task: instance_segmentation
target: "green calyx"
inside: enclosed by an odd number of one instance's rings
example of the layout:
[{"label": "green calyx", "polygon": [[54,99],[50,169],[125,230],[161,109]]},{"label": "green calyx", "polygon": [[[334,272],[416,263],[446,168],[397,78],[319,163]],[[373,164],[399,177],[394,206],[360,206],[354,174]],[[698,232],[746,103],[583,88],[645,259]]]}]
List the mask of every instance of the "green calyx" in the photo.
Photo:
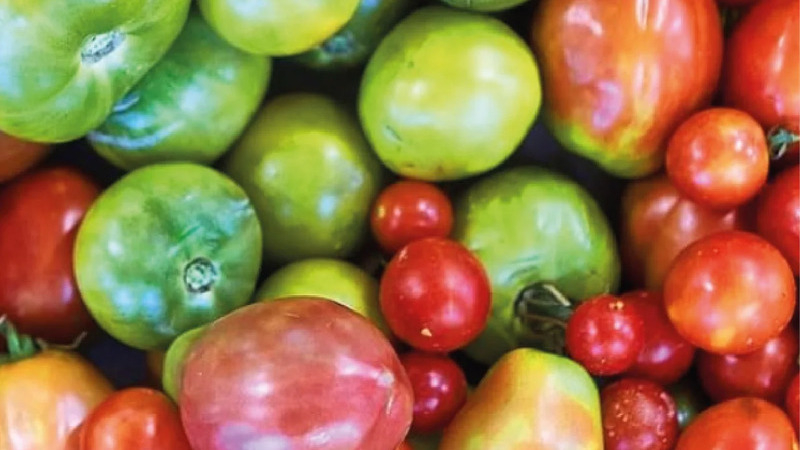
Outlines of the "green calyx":
[{"label": "green calyx", "polygon": [[796,133],[794,133],[786,128],[781,126],[778,126],[771,129],[767,134],[767,138],[770,156],[773,161],[778,160],[786,153],[790,146],[799,142],[800,142],[800,136]]},{"label": "green calyx", "polygon": [[556,354],[563,355],[565,351],[565,334],[567,322],[573,313],[576,304],[569,299],[552,284],[544,282],[537,282],[523,289],[513,303],[516,318],[527,331],[526,336],[529,340],[526,345]]},{"label": "green calyx", "polygon": [[0,319],[0,334],[5,338],[7,345],[7,352],[4,354],[0,354],[0,365],[16,362],[34,356],[39,350],[36,341],[31,336],[20,334],[9,320],[4,315]]}]

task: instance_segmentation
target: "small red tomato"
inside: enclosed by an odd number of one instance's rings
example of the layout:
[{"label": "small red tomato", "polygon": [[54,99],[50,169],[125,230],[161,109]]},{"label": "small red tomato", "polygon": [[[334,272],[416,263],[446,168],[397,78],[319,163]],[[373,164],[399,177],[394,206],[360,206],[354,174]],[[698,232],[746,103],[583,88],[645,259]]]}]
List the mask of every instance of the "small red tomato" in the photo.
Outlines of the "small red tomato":
[{"label": "small red tomato", "polygon": [[796,431],[800,434],[800,373],[796,373],[790,382],[787,391],[785,399],[785,407],[788,414]]},{"label": "small red tomato", "polygon": [[699,353],[697,362],[698,374],[705,390],[712,399],[718,402],[737,397],[759,397],[777,404],[783,401],[788,384],[797,369],[798,345],[798,335],[792,326],[787,326],[779,335],[771,339],[760,349],[741,355],[722,355],[703,352]]},{"label": "small red tomato", "polygon": [[631,368],[636,361],[645,341],[645,331],[643,321],[633,306],[615,296],[606,294],[595,297],[578,306],[568,321],[566,331],[566,348],[571,357],[585,367],[590,374],[601,376],[608,376],[621,373]]},{"label": "small red tomato", "polygon": [[400,359],[410,380],[413,391],[414,405],[411,431],[419,433],[430,433],[442,430],[449,423],[466,401],[467,393],[467,382],[464,374],[460,367],[448,356],[412,351],[401,356]]},{"label": "small red tomato", "polygon": [[747,114],[738,110],[726,108],[713,108],[693,114],[679,126],[669,141],[666,153],[666,172],[676,187],[688,198],[710,208],[721,210],[729,210],[745,203],[757,194],[766,181],[769,169],[769,156],[766,139],[760,124]]},{"label": "small red tomato", "polygon": [[795,275],[800,276],[800,224],[800,166],[796,165],[779,173],[772,182],[767,185],[758,199],[756,219],[758,233],[764,238],[780,250],[790,264]]},{"label": "small red tomato", "polygon": [[448,352],[464,346],[480,334],[486,325],[491,307],[491,296],[489,280],[482,265],[470,251],[456,242],[441,238],[426,238],[411,243],[398,252],[388,264],[381,280],[380,291],[380,303],[382,312],[391,330],[402,340],[420,350],[436,352]]},{"label": "small red tomato", "polygon": [[94,409],[83,424],[80,431],[80,450],[191,450],[184,432],[177,409],[162,392],[146,388],[129,388],[114,393]]},{"label": "small red tomato", "polygon": [[702,412],[682,433],[677,443],[676,450],[748,450],[752,449],[777,450],[797,450],[797,441],[791,424],[785,413],[774,405],[761,399],[748,397],[742,397],[723,402],[713,406]]},{"label": "small red tomato", "polygon": [[651,291],[635,291],[624,294],[620,298],[636,309],[644,324],[644,344],[634,365],[626,372],[627,376],[633,377],[646,378],[662,385],[668,385],[676,382],[690,369],[695,353],[695,347],[680,335],[668,318],[660,293]]},{"label": "small red tomato", "polygon": [[663,294],[668,315],[680,334],[690,342],[708,352],[724,354],[741,354],[756,350],[780,333],[792,317],[796,303],[795,281],[791,269],[778,250],[762,238],[750,233],[739,231],[723,231],[702,238],[685,249],[679,254],[666,277]]},{"label": "small red tomato", "polygon": [[601,392],[602,421],[604,434],[604,449],[609,450],[669,450],[673,448],[678,436],[678,422],[675,402],[666,390],[652,381],[633,378],[624,378],[605,387]]},{"label": "small red tomato", "polygon": [[373,234],[380,245],[387,252],[392,254],[413,241],[427,237],[448,237],[452,229],[453,219],[452,205],[446,194],[433,184],[419,181],[399,181],[385,188],[378,197],[373,207],[371,217],[371,226]]}]

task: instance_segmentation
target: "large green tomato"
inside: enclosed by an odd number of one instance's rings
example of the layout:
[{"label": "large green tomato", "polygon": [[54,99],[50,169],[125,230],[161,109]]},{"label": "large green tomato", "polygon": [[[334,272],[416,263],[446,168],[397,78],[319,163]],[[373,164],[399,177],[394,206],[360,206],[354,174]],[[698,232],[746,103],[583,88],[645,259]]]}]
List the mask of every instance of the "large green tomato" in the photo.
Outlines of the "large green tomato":
[{"label": "large green tomato", "polygon": [[233,45],[248,52],[263,55],[285,56],[300,53],[310,49],[332,35],[348,22],[357,8],[359,0],[198,0],[201,12],[210,25],[225,39]]},{"label": "large green tomato", "polygon": [[493,174],[472,185],[457,202],[453,236],[473,252],[484,265],[492,286],[492,312],[485,331],[466,348],[466,352],[478,361],[490,364],[512,348],[541,344],[542,331],[529,328],[525,313],[527,305],[518,302],[530,300],[521,294],[545,283],[554,287],[573,302],[579,302],[597,294],[613,291],[618,283],[620,267],[615,239],[607,220],[593,198],[580,186],[566,177],[538,167],[518,167]]},{"label": "large green tomato", "polygon": [[13,136],[39,142],[63,142],[79,138],[102,123],[110,113],[114,104],[163,56],[179,33],[186,20],[190,4],[190,0],[2,0],[0,4],[0,114],[0,129]]},{"label": "large green tomato", "polygon": [[381,186],[381,166],[370,149],[354,117],[343,107],[328,98],[314,94],[290,94],[273,99],[259,114],[229,156],[225,170],[245,189],[255,205],[263,229],[265,258],[272,263],[282,263],[314,257],[345,257],[355,250],[366,235],[370,207]]},{"label": "large green tomato", "polygon": [[114,111],[99,128],[89,133],[88,138],[99,154],[116,166],[128,170],[157,162],[186,161],[209,164],[221,156],[241,133],[258,108],[266,90],[271,70],[271,59],[253,55],[234,48],[217,36],[198,14],[192,13],[183,30],[165,57],[115,106]]},{"label": "large green tomato", "polygon": [[385,165],[398,174],[413,178],[436,181],[460,179],[487,171],[497,166],[511,154],[525,136],[537,116],[541,99],[538,70],[532,54],[524,41],[502,22],[485,15],[438,6],[432,6],[418,10],[399,23],[383,40],[369,62],[363,77],[359,101],[361,120],[368,138]]},{"label": "large green tomato", "polygon": [[210,168],[190,163],[170,163],[150,166],[133,171],[108,188],[97,200],[87,213],[76,238],[74,260],[77,283],[87,307],[100,326],[118,340],[132,347],[148,350],[163,349],[179,334],[207,323],[247,303],[254,290],[261,259],[261,233],[256,213],[244,191],[229,178]]},{"label": "large green tomato", "polygon": [[511,8],[526,2],[528,0],[442,0],[446,3],[456,7],[478,11],[488,12],[499,11]]}]

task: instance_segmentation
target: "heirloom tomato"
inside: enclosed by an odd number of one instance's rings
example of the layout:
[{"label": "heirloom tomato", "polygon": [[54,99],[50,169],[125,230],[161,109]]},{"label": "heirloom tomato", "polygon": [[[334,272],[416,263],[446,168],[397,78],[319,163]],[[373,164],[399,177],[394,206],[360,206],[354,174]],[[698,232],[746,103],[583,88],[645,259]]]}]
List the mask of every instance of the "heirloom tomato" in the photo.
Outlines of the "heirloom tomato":
[{"label": "heirloom tomato", "polygon": [[50,147],[44,144],[21,140],[0,132],[0,183],[5,182],[34,166],[48,154]]},{"label": "heirloom tomato", "polygon": [[800,166],[795,166],[783,170],[766,186],[757,201],[756,228],[760,235],[779,249],[790,264],[795,275],[800,275],[800,232],[800,181]]}]

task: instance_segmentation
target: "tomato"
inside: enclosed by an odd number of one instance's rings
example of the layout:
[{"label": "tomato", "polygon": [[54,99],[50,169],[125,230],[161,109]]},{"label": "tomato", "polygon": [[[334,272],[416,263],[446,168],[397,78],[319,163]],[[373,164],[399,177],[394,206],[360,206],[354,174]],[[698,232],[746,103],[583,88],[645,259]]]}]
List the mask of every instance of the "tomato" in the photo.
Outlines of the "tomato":
[{"label": "tomato", "polygon": [[185,361],[180,394],[181,416],[193,450],[261,448],[265,447],[370,450],[393,448],[402,442],[411,424],[413,403],[411,386],[397,355],[382,333],[361,316],[346,307],[325,299],[297,297],[289,299],[257,303],[242,308],[212,323],[191,349]]},{"label": "tomato", "polygon": [[371,227],[373,235],[386,253],[394,253],[404,246],[415,240],[427,237],[448,237],[452,229],[453,213],[450,201],[446,194],[433,184],[415,181],[399,181],[385,188],[379,195],[372,208],[371,221]]},{"label": "tomato", "polygon": [[442,0],[446,3],[456,7],[478,11],[487,12],[491,12],[505,10],[516,6],[526,1],[524,0]]},{"label": "tomato", "polygon": [[603,388],[600,395],[601,399],[605,450],[671,450],[677,441],[678,433],[678,423],[675,403],[667,391],[657,384],[651,381],[633,378],[624,378]]},{"label": "tomato", "polygon": [[738,7],[755,3],[760,0],[717,0],[720,4],[732,6],[736,6]]},{"label": "tomato", "polygon": [[647,291],[634,291],[623,295],[619,298],[628,305],[634,308],[638,316],[642,319],[644,326],[644,343],[635,363],[625,374],[630,377],[645,378],[663,385],[675,383],[688,371],[693,361],[696,348],[681,336],[670,321],[663,303],[663,298],[659,292]]},{"label": "tomato", "polygon": [[231,153],[224,170],[240,183],[253,201],[265,236],[263,242],[266,262],[283,263],[314,257],[346,257],[356,249],[368,232],[369,210],[382,184],[380,166],[353,117],[343,106],[326,97],[315,94],[287,94],[274,99],[260,112]]},{"label": "tomato", "polygon": [[176,338],[170,345],[165,354],[162,373],[161,384],[165,393],[175,402],[179,402],[180,392],[185,362],[187,356],[195,344],[207,330],[208,326],[203,326],[185,332]]},{"label": "tomato", "polygon": [[397,446],[394,450],[414,450],[412,446],[408,442],[404,441],[402,443]]},{"label": "tomato", "polygon": [[669,140],[666,156],[666,170],[674,185],[688,198],[702,205],[721,210],[728,210],[744,204],[757,194],[766,181],[769,169],[769,157],[765,135],[759,124],[746,113],[731,108],[712,108],[694,114],[681,124]]},{"label": "tomato", "polygon": [[800,177],[800,166],[795,166],[782,171],[764,189],[757,202],[756,227],[759,234],[779,249],[791,266],[795,276],[800,276],[800,249],[797,244],[800,239],[800,187],[797,182]]},{"label": "tomato", "polygon": [[684,430],[677,443],[676,450],[729,450],[752,449],[787,450],[796,450],[798,444],[792,426],[784,413],[775,406],[763,400],[756,398],[743,397],[726,401],[711,407],[703,412]]},{"label": "tomato", "polygon": [[144,350],[163,349],[182,332],[207,323],[248,302],[254,290],[261,259],[261,233],[256,213],[244,191],[227,177],[212,169],[190,163],[172,163],[148,166],[129,173],[103,192],[88,212],[79,230],[75,244],[75,272],[79,288],[89,310],[100,326],[121,343]]},{"label": "tomato", "polygon": [[199,7],[205,19],[218,34],[234,46],[251,53],[262,55],[286,56],[303,52],[312,48],[332,35],[348,22],[356,10],[360,0],[339,0],[335,1],[315,0],[298,3],[292,0],[255,0],[243,5],[237,0],[198,0]]},{"label": "tomato", "polygon": [[490,278],[492,291],[492,314],[484,332],[465,350],[470,357],[489,365],[511,349],[523,346],[539,346],[545,341],[552,341],[550,324],[530,321],[527,312],[529,306],[535,306],[539,299],[527,297],[527,293],[536,291],[537,295],[555,289],[572,301],[577,302],[615,290],[619,277],[619,264],[616,241],[606,218],[593,198],[578,184],[566,177],[539,167],[523,166],[498,172],[474,183],[465,190],[456,203],[453,237],[473,252],[481,262]]},{"label": "tomato", "polygon": [[45,169],[23,176],[0,190],[0,288],[0,316],[6,315],[21,331],[54,343],[68,344],[93,327],[93,322],[81,298],[73,272],[73,247],[78,228],[84,216],[99,194],[100,188],[95,182],[77,170],[65,167]]},{"label": "tomato", "polygon": [[270,78],[271,62],[268,58],[248,54],[229,45],[215,34],[198,13],[193,12],[180,34],[166,55],[116,104],[112,113],[98,128],[88,134],[89,141],[102,157],[118,167],[129,170],[153,163],[169,161],[191,161],[208,165],[222,155],[242,132],[260,104]]},{"label": "tomato", "polygon": [[631,368],[636,362],[645,340],[645,331],[644,324],[635,307],[612,295],[602,295],[590,299],[578,306],[566,326],[566,348],[571,358],[583,365],[592,375],[605,376],[619,374]]},{"label": "tomato", "polygon": [[16,137],[39,142],[63,142],[79,138],[100,124],[111,113],[113,105],[164,55],[184,25],[190,6],[190,0],[113,0],[67,4],[59,0],[4,1],[0,7],[0,42],[9,43],[0,55],[0,129]]},{"label": "tomato", "polygon": [[800,373],[796,373],[790,382],[786,394],[784,405],[794,427],[796,432],[800,433]]},{"label": "tomato", "polygon": [[700,352],[697,362],[698,374],[705,390],[713,400],[718,402],[733,398],[746,396],[763,398],[777,404],[781,403],[785,398],[785,394],[790,381],[798,369],[798,332],[791,326],[787,326],[779,335],[771,339],[762,347],[752,352],[741,355],[723,355]]},{"label": "tomato", "polygon": [[368,63],[362,79],[358,106],[363,128],[373,148],[386,167],[402,176],[429,181],[456,180],[483,173],[501,164],[521,142],[537,116],[541,100],[538,69],[532,54],[523,41],[507,25],[492,17],[436,5],[420,8],[400,22],[382,41]]},{"label": "tomato", "polygon": [[467,397],[467,381],[461,368],[451,359],[446,356],[413,351],[400,356],[400,360],[409,378],[413,390],[414,406],[414,411],[411,431],[419,433],[430,433],[442,430],[449,423],[465,402]]},{"label": "tomato", "polygon": [[755,351],[779,334],[792,317],[796,304],[796,288],[792,271],[777,249],[761,238],[753,234],[739,231],[722,231],[703,238],[686,248],[679,254],[667,275],[664,285],[664,299],[668,314],[679,333],[696,346],[708,352],[739,354]]},{"label": "tomato", "polygon": [[652,290],[660,290],[668,269],[677,255],[686,247],[700,238],[718,231],[747,228],[748,214],[742,209],[725,212],[714,211],[704,207],[682,196],[666,175],[661,175],[631,183],[625,190],[622,197],[621,232],[620,248],[625,276],[631,285]]},{"label": "tomato", "polygon": [[50,147],[44,144],[25,141],[21,140],[0,132],[0,183],[7,181],[33,167],[49,153]]}]

